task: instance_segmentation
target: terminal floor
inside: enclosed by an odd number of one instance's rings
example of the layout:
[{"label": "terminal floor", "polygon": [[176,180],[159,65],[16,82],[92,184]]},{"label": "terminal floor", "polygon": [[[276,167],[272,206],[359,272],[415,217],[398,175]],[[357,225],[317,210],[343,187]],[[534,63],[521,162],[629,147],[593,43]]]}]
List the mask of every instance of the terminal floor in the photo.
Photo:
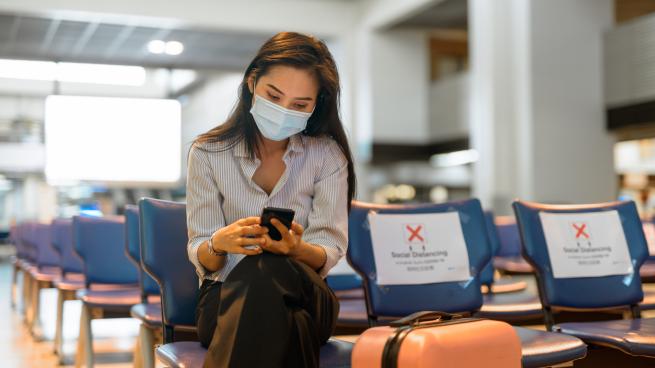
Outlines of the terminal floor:
[{"label": "terminal floor", "polygon": [[[42,336],[41,341],[35,341],[23,323],[21,314],[11,309],[10,302],[11,266],[8,259],[0,260],[0,320],[2,324],[0,328],[0,366],[4,368],[48,367],[57,367],[57,358],[53,351],[53,342],[55,327],[56,305],[57,296],[55,289],[44,289],[41,293],[41,306]],[[138,333],[139,323],[135,319],[125,318],[123,319],[110,319],[93,321],[93,328],[95,337],[94,346],[97,368],[123,368],[132,367],[133,351]],[[64,351],[66,360],[64,367],[74,367],[74,357],[76,350],[76,338],[79,333],[79,321],[81,305],[80,301],[68,301],[65,306],[64,327]]]}]

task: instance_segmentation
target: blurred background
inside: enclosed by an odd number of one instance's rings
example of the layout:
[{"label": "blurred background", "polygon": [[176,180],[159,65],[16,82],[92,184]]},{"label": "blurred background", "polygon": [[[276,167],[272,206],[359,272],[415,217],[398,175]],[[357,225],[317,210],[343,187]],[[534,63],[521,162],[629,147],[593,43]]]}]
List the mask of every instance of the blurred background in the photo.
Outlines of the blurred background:
[{"label": "blurred background", "polygon": [[184,2],[11,0],[0,2],[0,232],[5,236],[11,224],[27,220],[46,221],[83,212],[120,214],[123,207],[143,196],[184,201],[187,151],[195,136],[221,123],[232,109],[244,68],[264,41],[280,30],[310,33],[326,41],[338,63],[342,85],[341,113],[356,157],[359,182],[358,199],[384,203],[437,202],[474,196],[499,215],[509,214],[512,198],[561,203],[599,202],[620,198],[633,198],[647,217],[655,206],[655,2],[647,0],[335,0],[193,1]]},{"label": "blurred background", "polygon": [[[126,204],[135,204],[142,196],[184,202],[187,153],[196,136],[222,123],[233,108],[244,70],[262,44],[278,31],[311,33],[325,41],[336,59],[341,78],[341,114],[356,161],[358,199],[378,203],[436,203],[477,196],[486,209],[507,220],[514,198],[551,203],[586,203],[633,199],[645,220],[655,215],[655,0],[198,0],[176,1],[132,0],[0,0],[0,291],[9,289],[9,256],[16,251],[8,243],[9,227],[79,215],[122,215]],[[7,303],[0,303],[0,315],[7,316],[7,328],[0,329],[0,362],[3,367],[57,366],[51,344],[32,339]],[[122,325],[114,320],[95,330],[102,340],[94,348],[100,352],[124,352],[127,356],[97,359],[102,367],[130,367],[137,322],[128,318]],[[54,335],[55,290],[46,288],[41,298],[44,337]],[[62,336],[68,343],[61,352],[74,355],[80,308],[67,310]],[[649,223],[646,229],[655,256],[655,227]]]}]

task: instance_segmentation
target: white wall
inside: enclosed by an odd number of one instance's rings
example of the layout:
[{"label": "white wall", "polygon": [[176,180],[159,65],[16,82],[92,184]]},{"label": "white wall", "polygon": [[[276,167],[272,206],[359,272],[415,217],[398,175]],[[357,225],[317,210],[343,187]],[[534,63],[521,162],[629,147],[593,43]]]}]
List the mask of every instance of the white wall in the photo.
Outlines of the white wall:
[{"label": "white wall", "polygon": [[48,185],[37,176],[27,176],[23,182],[22,186],[16,191],[12,191],[13,195],[19,197],[18,203],[20,203],[20,207],[14,215],[18,219],[26,219],[37,220],[43,222],[49,221],[56,216],[56,190]]},{"label": "white wall", "polygon": [[373,33],[370,39],[372,52],[370,61],[372,89],[373,136],[374,142],[413,143],[425,143],[429,141],[429,74],[428,37],[426,31],[400,30],[380,31]]},{"label": "white wall", "polygon": [[207,82],[200,88],[187,96],[182,108],[182,176],[186,178],[186,167],[188,152],[193,141],[197,136],[224,122],[234,107],[236,103],[238,95],[238,87],[243,77],[242,73],[217,73],[209,78]]},{"label": "white wall", "polygon": [[534,184],[535,198],[542,201],[587,202],[608,201],[616,198],[616,178],[613,167],[613,148],[614,138],[606,131],[604,113],[605,109],[603,87],[603,33],[613,25],[613,0],[542,0],[532,2],[531,16],[532,24],[531,43],[533,52],[531,56],[534,162]]},{"label": "white wall", "polygon": [[602,35],[612,25],[613,5],[612,0],[510,0],[502,2],[471,0],[469,4],[471,47],[471,143],[480,153],[480,159],[475,166],[474,195],[482,199],[483,204],[501,213],[510,213],[510,202],[516,197],[544,202],[583,203],[614,200],[616,193],[616,180],[613,170],[613,138],[605,131],[602,64]]},{"label": "white wall", "polygon": [[471,0],[469,4],[470,90],[469,109],[471,146],[479,152],[479,160],[474,166],[473,195],[481,199],[485,207],[493,208],[500,213],[508,213],[510,209],[508,204],[515,197],[531,198],[531,161],[530,138],[528,132],[531,122],[529,113],[524,113],[531,100],[529,96],[529,71],[524,71],[530,60],[529,45],[521,43],[525,34],[529,32],[528,1],[520,0],[512,0],[497,2],[482,0]]},{"label": "white wall", "polygon": [[469,108],[470,90],[469,86],[470,78],[467,72],[453,75],[437,80],[430,85],[429,96],[430,105],[429,110],[430,114],[429,121],[430,140],[433,142],[446,141],[454,139],[467,138],[469,135]]}]

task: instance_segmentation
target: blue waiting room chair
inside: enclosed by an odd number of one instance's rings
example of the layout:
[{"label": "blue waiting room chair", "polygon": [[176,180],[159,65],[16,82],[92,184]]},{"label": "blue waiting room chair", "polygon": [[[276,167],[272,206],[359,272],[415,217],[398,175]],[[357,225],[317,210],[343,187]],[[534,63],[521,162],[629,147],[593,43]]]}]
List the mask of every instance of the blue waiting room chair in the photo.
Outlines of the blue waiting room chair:
[{"label": "blue waiting room chair", "polygon": [[29,320],[31,305],[31,287],[33,283],[29,270],[35,267],[36,261],[36,249],[33,244],[35,233],[36,222],[25,222],[20,224],[17,230],[17,258],[16,265],[22,277],[21,296],[21,311],[25,323],[29,326]]},{"label": "blue waiting room chair", "polygon": [[31,318],[33,315],[33,288],[35,283],[32,275],[34,270],[38,268],[37,264],[38,256],[38,231],[39,223],[35,221],[30,221],[23,224],[20,233],[20,242],[24,257],[20,264],[23,278],[22,283],[22,312],[25,323],[32,332],[30,327],[32,324]]},{"label": "blue waiting room chair", "polygon": [[82,313],[80,319],[80,329],[76,359],[76,367],[84,363],[87,368],[93,367],[94,362],[92,320],[100,318],[121,318],[130,317],[130,310],[132,306],[141,302],[141,291],[138,286],[138,275],[137,270],[125,254],[125,217],[90,217],[74,216],[73,221],[73,238],[75,251],[79,254],[83,262],[84,280],[85,288],[77,291],[77,298],[82,301]]},{"label": "blue waiting room chair", "polygon": [[[496,226],[499,239],[501,245],[497,256],[494,261],[495,267],[506,273],[513,274],[531,274],[535,271],[530,264],[521,256],[521,241],[518,226],[513,218],[505,216],[498,219]],[[655,255],[650,255],[640,269],[640,276],[643,282],[651,283],[655,281]],[[645,297],[649,300],[647,305],[642,305],[642,309],[655,309],[655,296],[650,293]],[[644,224],[655,223],[654,218],[649,221],[644,221]]]},{"label": "blue waiting room chair", "polygon": [[485,214],[485,225],[492,256],[490,260],[480,272],[480,281],[483,286],[483,304],[477,316],[493,319],[506,321],[514,324],[531,325],[543,318],[542,307],[537,292],[527,288],[527,282],[523,280],[517,280],[509,275],[495,279],[495,270],[493,260],[500,250],[500,241],[492,212],[488,211]]},{"label": "blue waiting room chair", "polygon": [[[85,279],[83,271],[83,262],[79,255],[74,251],[73,236],[73,218],[59,218],[52,221],[51,229],[52,231],[52,243],[54,247],[60,255],[60,260],[61,276],[53,281],[54,286],[57,290],[57,308],[54,345],[55,345],[55,352],[58,356],[59,363],[64,365],[65,359],[62,348],[64,341],[63,337],[64,315],[65,305],[67,301],[76,300],[76,295],[77,291],[85,288]],[[124,289],[126,285],[94,284],[92,287],[96,290],[101,290]]]},{"label": "blue waiting room chair", "polygon": [[500,247],[493,261],[495,268],[506,274],[533,274],[534,271],[532,267],[521,255],[521,241],[518,226],[513,216],[502,216],[495,219],[495,223]]},{"label": "blue waiting room chair", "polygon": [[146,273],[141,265],[140,243],[139,214],[138,207],[134,205],[128,205],[125,207],[126,229],[126,253],[129,259],[134,263],[138,270],[139,274],[139,285],[141,292],[141,302],[133,306],[131,310],[131,316],[137,319],[141,322],[137,347],[134,355],[135,365],[145,368],[149,368],[154,367],[154,344],[161,343],[162,315],[159,284]]},{"label": "blue waiting room chair", "polygon": [[[648,250],[641,223],[634,201],[616,202],[588,205],[550,205],[521,201],[516,201],[513,205],[520,229],[523,245],[523,255],[536,270],[540,293],[545,315],[545,323],[548,329],[579,337],[592,347],[590,351],[590,366],[603,363],[607,366],[655,366],[655,319],[642,319],[639,304],[644,295],[639,274],[639,269],[648,256]],[[590,277],[577,277],[555,278],[540,213],[583,214],[604,212],[616,211],[620,220],[620,229],[614,229],[624,234],[633,270],[631,274]],[[559,309],[587,312],[612,308],[623,308],[628,311],[632,318],[612,321],[555,323],[553,311]]]},{"label": "blue waiting room chair", "polygon": [[[164,329],[164,344],[156,349],[156,355],[167,367],[199,367],[203,364],[206,351],[197,341],[177,341],[176,334],[179,328],[192,328],[195,324],[195,311],[198,293],[198,279],[192,264],[188,261],[186,247],[187,242],[186,215],[186,204],[153,199],[142,199],[139,203],[139,212],[141,223],[141,259],[144,269],[158,282],[161,291]],[[328,368],[349,367],[352,343],[331,339],[328,343],[321,348],[320,366]]]},{"label": "blue waiting room chair", "polygon": [[28,258],[28,249],[26,245],[25,238],[27,223],[25,222],[12,226],[10,229],[10,241],[16,250],[16,255],[11,258],[12,268],[12,276],[11,289],[10,304],[13,309],[16,308],[18,297],[18,280],[20,276],[22,278],[23,290],[22,295],[23,311],[25,308],[26,285],[25,281],[26,277],[25,272],[30,266]]},{"label": "blue waiting room chair", "polygon": [[[640,270],[640,275],[643,283],[655,283],[655,254],[649,254],[649,256],[646,260],[642,266]],[[647,242],[655,242],[655,232],[652,227],[655,227],[655,217],[651,217],[650,219],[642,221],[644,227],[644,231],[646,236]],[[653,246],[653,244],[650,244],[649,248]],[[650,230],[650,234],[646,232]],[[645,228],[650,226],[650,229]]]},{"label": "blue waiting room chair", "polygon": [[334,292],[338,299],[359,299],[363,298],[362,279],[357,273],[347,274],[328,274],[325,279],[328,285]]},{"label": "blue waiting room chair", "polygon": [[[542,309],[538,294],[529,290],[520,290],[526,288],[526,281],[510,282],[498,286],[509,286],[504,292],[486,292],[483,297],[483,305],[476,314],[481,317],[509,322],[513,324],[528,325],[538,323],[543,319]],[[359,333],[368,328],[369,324],[366,311],[366,305],[362,292],[360,298],[350,297],[352,293],[343,295],[337,290],[335,294],[340,298],[340,308],[338,322],[338,327],[342,330],[349,333]],[[485,227],[492,255],[499,249],[497,235],[493,226],[493,215],[488,211],[485,215]],[[489,291],[488,284],[495,285],[493,265],[490,260],[481,270],[480,283],[484,285],[481,290]],[[421,204],[412,207],[414,208],[421,207],[432,208],[432,205]],[[349,225],[353,227],[359,226],[354,218]],[[352,237],[349,247],[356,247]]]},{"label": "blue waiting room chair", "polygon": [[72,240],[73,226],[72,219],[66,219],[60,218],[52,221],[51,228],[53,247],[59,252],[61,276],[53,281],[54,286],[57,290],[57,308],[54,345],[55,345],[55,352],[58,356],[60,365],[64,363],[62,350],[63,340],[64,312],[65,301],[76,300],[75,292],[84,287],[83,267],[81,258],[73,251],[73,238]]},{"label": "blue waiting room chair", "polygon": [[490,261],[480,272],[480,279],[484,293],[492,293],[496,294],[501,293],[518,292],[526,289],[527,285],[525,281],[518,280],[508,277],[495,278],[495,268],[492,260],[496,257],[500,250],[500,241],[494,219],[493,211],[485,211],[485,220],[486,228],[492,253],[492,257]]},{"label": "blue waiting room chair", "polygon": [[364,302],[364,291],[361,277],[352,270],[352,273],[341,273],[341,274],[330,272],[325,279],[327,284],[332,290],[339,301],[340,305],[335,334],[341,334],[345,335],[358,334],[364,331],[368,326],[366,319],[362,317],[362,313]]},{"label": "blue waiting room chair", "polygon": [[40,291],[45,288],[49,288],[53,286],[53,281],[60,277],[61,269],[59,268],[60,260],[60,256],[54,248],[52,244],[51,224],[35,223],[32,229],[31,243],[35,252],[35,258],[33,266],[28,269],[29,279],[32,285],[30,287],[31,292],[30,301],[30,314],[27,319],[29,328],[34,337],[39,338],[40,324]]},{"label": "blue waiting room chair", "polygon": [[[371,324],[375,325],[384,317],[402,317],[420,311],[440,311],[456,313],[475,314],[484,304],[480,286],[479,271],[490,261],[491,251],[486,231],[484,215],[480,203],[476,198],[458,202],[415,206],[397,205],[378,205],[353,201],[349,221],[349,236],[348,261],[362,277],[364,281],[368,318]],[[374,251],[368,219],[368,215],[371,211],[381,214],[421,214],[455,212],[459,214],[461,226],[469,258],[470,272],[470,280],[463,282],[448,282],[413,285],[380,285],[377,281]],[[523,358],[523,367],[542,367],[568,363],[584,357],[586,353],[586,346],[580,339],[570,336],[518,327],[514,327],[522,342]]]}]

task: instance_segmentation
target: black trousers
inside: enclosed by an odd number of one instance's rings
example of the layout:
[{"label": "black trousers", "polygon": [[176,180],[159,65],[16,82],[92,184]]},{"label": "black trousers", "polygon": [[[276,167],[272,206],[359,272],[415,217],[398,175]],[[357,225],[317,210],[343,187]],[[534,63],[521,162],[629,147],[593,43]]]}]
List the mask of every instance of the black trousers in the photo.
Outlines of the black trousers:
[{"label": "black trousers", "polygon": [[202,283],[196,315],[196,323],[201,344],[209,350],[203,367],[249,367],[319,367],[319,347],[328,340],[335,328],[339,305],[332,291],[313,269],[286,256],[264,253],[260,255],[246,257],[233,269],[223,283],[206,280]]}]

